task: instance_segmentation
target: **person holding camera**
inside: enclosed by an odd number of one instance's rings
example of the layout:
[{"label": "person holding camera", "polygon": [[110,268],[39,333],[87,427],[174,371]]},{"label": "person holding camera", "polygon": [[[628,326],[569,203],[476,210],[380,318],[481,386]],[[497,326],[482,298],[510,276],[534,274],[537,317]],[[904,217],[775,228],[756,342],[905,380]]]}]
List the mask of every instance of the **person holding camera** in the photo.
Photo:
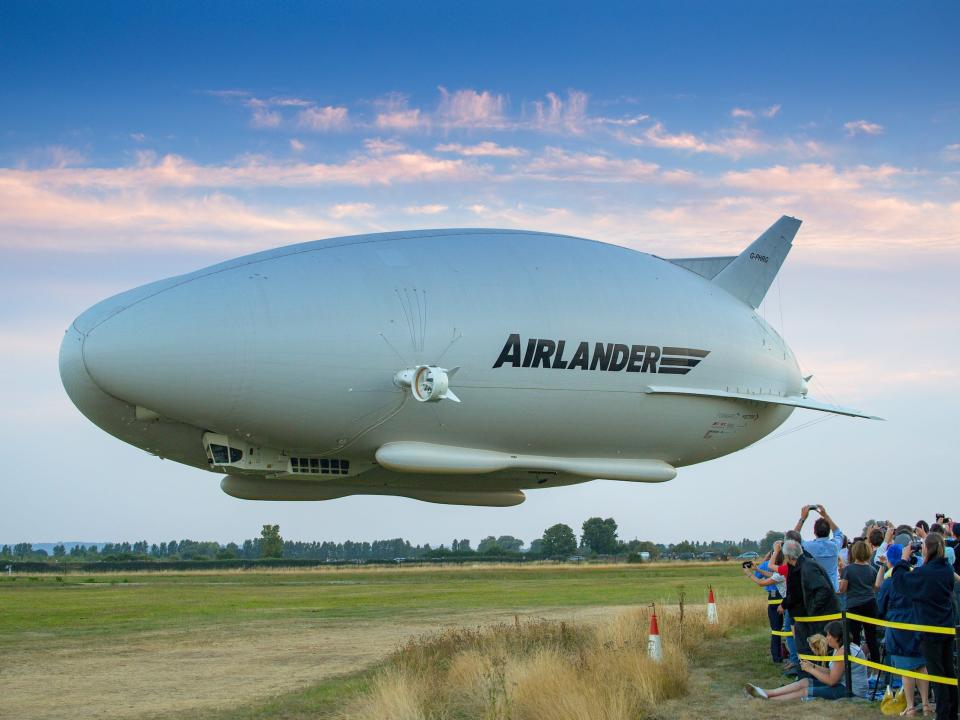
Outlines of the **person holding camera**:
[{"label": "person holding camera", "polygon": [[[756,584],[766,589],[768,600],[768,621],[772,631],[780,631],[783,625],[782,612],[776,600],[782,600],[786,593],[786,578],[778,572],[778,567],[783,564],[782,541],[776,541],[772,551],[766,556],[761,564],[755,568],[750,560],[742,563],[743,573]],[[770,649],[771,657],[774,663],[780,663],[782,659],[781,647],[782,643],[779,636],[771,634],[770,638]]]},{"label": "person holding camera", "polygon": [[[925,537],[922,544],[924,559],[923,565],[912,570],[910,561],[915,549],[910,545],[904,547],[902,559],[892,569],[893,590],[911,600],[917,624],[949,628],[954,628],[953,597],[955,575],[952,567],[947,563],[943,535],[930,531]],[[921,635],[921,649],[926,662],[929,674],[955,679],[953,656],[954,636],[924,631]],[[956,685],[934,683],[937,720],[956,719],[958,710],[958,694]]]},{"label": "person holding camera", "polygon": [[804,506],[801,511],[801,516],[793,530],[800,532],[811,511],[815,511],[821,516],[814,522],[814,540],[803,541],[803,550],[810,554],[826,572],[836,593],[839,588],[839,580],[838,573],[840,552],[843,542],[843,534],[827,512],[822,504]]},{"label": "person holding camera", "polygon": [[[787,594],[782,604],[785,610],[790,612],[793,619],[809,616],[818,616],[836,613],[840,610],[835,590],[826,571],[814,558],[807,554],[799,542],[792,540],[786,540],[783,545],[783,553],[788,565],[787,584]],[[794,622],[793,628],[795,645],[798,649],[807,647],[809,636],[822,632],[825,623],[821,621],[813,622]]]},{"label": "person holding camera", "polygon": [[[883,559],[885,564],[878,572],[878,582],[880,589],[877,596],[878,616],[885,620],[899,623],[912,624],[917,623],[911,600],[894,589],[892,577],[885,577],[902,558],[903,546],[894,543],[889,546]],[[889,662],[894,668],[928,674],[920,643],[920,633],[910,630],[887,627],[885,631],[885,646]],[[929,681],[902,676],[903,691],[907,701],[907,707],[902,714],[907,716],[916,714],[917,709],[914,705],[915,690],[919,690],[924,715],[931,714],[929,700]]]},{"label": "person holding camera", "polygon": [[[850,549],[850,563],[843,568],[839,591],[846,599],[847,612],[873,618],[877,618],[877,605],[874,592],[874,581],[876,577],[876,571],[870,563],[870,549],[866,542],[859,540]],[[850,643],[860,645],[862,632],[865,636],[870,661],[878,662],[880,654],[875,625],[854,620],[849,620]]]}]

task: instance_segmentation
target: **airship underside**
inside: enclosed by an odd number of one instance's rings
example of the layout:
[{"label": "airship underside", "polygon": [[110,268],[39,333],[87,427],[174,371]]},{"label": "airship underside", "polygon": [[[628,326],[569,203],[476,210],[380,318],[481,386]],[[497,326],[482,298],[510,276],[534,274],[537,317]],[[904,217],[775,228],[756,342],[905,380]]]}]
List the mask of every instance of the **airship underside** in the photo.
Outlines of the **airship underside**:
[{"label": "airship underside", "polygon": [[112,435],[158,456],[225,475],[220,487],[234,497],[259,500],[322,500],[358,494],[396,495],[439,503],[506,506],[524,501],[523,491],[602,479],[648,482],[670,481],[679,467],[716,458],[749,446],[782,424],[796,406],[860,417],[867,415],[810,399],[794,356],[781,337],[755,312],[789,250],[801,221],[784,216],[738,256],[668,260],[617,246],[567,236],[519,231],[464,229],[385,233],[306,243],[250,255],[122,293],[90,308],[69,327],[61,347],[60,374],[70,398],[89,419]]}]

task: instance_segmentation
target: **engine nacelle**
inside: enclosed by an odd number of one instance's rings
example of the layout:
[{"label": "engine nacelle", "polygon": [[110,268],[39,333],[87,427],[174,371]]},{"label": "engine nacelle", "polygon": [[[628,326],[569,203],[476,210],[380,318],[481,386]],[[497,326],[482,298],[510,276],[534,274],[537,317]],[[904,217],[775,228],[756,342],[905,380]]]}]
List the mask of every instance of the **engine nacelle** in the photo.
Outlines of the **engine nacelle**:
[{"label": "engine nacelle", "polygon": [[394,382],[399,386],[409,388],[414,399],[420,402],[435,402],[446,399],[459,403],[461,401],[449,387],[450,378],[458,371],[459,366],[449,370],[436,366],[420,365],[397,373],[394,378]]}]

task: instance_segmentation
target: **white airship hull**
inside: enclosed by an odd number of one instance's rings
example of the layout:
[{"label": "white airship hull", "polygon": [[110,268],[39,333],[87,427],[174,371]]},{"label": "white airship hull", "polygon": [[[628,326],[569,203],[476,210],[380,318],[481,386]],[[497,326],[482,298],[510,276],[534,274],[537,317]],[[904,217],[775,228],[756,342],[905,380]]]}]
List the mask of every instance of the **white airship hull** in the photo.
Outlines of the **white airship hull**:
[{"label": "white airship hull", "polygon": [[[245,257],[118,295],[81,314],[67,333],[61,352],[61,372],[67,391],[81,411],[109,433],[160,456],[229,475],[222,484],[228,494],[255,499],[324,499],[353,494],[394,494],[436,502],[509,506],[523,500],[522,490],[602,478],[660,482],[673,476],[674,468],[715,458],[748,446],[777,428],[806,396],[793,353],[747,302],[686,267],[632,250],[566,236],[511,231],[449,230],[380,234],[302,244]],[[408,383],[418,367],[437,367],[434,401],[421,402]]]}]

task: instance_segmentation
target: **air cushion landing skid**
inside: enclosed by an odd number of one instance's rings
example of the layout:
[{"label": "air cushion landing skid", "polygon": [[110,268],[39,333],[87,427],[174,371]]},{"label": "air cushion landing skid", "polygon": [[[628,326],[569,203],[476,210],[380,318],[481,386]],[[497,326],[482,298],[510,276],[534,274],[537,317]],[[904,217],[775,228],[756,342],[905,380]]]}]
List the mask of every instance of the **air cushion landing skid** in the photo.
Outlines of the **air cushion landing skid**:
[{"label": "air cushion landing skid", "polygon": [[356,485],[345,486],[312,481],[229,475],[221,480],[221,489],[228,495],[244,500],[306,501],[329,500],[352,495],[380,495],[399,496],[417,500],[441,504],[464,505],[496,507],[509,507],[518,505],[526,499],[524,493],[519,490],[476,491],[470,490],[445,490],[398,487],[383,487]]}]

